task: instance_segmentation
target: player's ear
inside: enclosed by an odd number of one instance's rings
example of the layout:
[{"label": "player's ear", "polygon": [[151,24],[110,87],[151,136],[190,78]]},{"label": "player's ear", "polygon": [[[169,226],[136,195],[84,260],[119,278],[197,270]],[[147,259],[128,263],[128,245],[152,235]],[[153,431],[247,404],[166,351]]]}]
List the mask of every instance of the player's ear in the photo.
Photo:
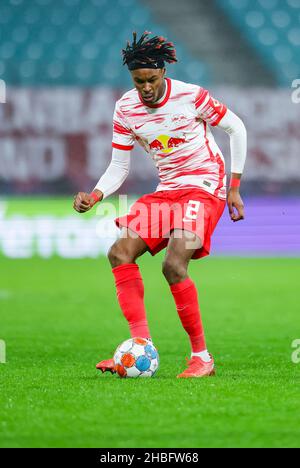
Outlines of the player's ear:
[{"label": "player's ear", "polygon": [[166,68],[162,68],[161,70],[160,68],[160,74],[161,80],[163,80],[165,76],[166,72]]}]

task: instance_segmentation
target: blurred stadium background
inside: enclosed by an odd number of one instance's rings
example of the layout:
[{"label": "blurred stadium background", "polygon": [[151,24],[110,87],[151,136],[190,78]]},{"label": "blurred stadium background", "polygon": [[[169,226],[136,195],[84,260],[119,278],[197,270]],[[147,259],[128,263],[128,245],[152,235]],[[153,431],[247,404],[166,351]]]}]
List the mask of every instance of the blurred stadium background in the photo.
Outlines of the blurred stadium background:
[{"label": "blurred stadium background", "polygon": [[[299,351],[290,356],[299,338],[300,180],[300,0],[0,0],[0,94],[6,82],[6,102],[0,105],[0,446],[19,447],[193,447],[272,446],[299,447]],[[174,378],[184,367],[184,357],[189,354],[188,340],[179,322],[168,286],[161,274],[161,257],[142,256],[140,263],[145,284],[145,301],[153,339],[160,352],[161,365],[156,379],[125,382],[110,375],[97,375],[94,363],[109,356],[128,335],[127,325],[118,308],[113,280],[105,254],[117,235],[112,219],[114,210],[124,212],[135,198],[156,188],[157,176],[151,160],[137,147],[132,157],[131,172],[119,193],[129,195],[120,205],[117,195],[97,207],[109,212],[78,214],[72,208],[74,193],[91,190],[108,165],[111,157],[112,117],[116,98],[133,86],[128,71],[121,64],[121,49],[134,31],[165,35],[176,44],[180,63],[168,67],[168,76],[206,87],[243,119],[248,131],[248,158],[241,191],[246,205],[246,220],[232,225],[226,211],[213,236],[212,257],[190,264],[190,273],[198,288],[209,347],[217,362],[217,378],[183,382]],[[230,172],[229,137],[216,128],[213,132],[222,149]],[[2,350],[7,344],[6,365]]]},{"label": "blurred stadium background", "polygon": [[[3,256],[28,258],[32,256],[94,257],[105,252],[112,242],[103,235],[94,241],[96,217],[80,217],[71,211],[72,196],[78,191],[90,191],[109,163],[111,154],[112,116],[115,100],[132,85],[128,71],[121,65],[121,49],[135,30],[140,33],[146,30],[165,36],[176,43],[179,64],[168,66],[168,75],[173,78],[199,84],[205,87],[242,117],[248,130],[249,151],[242,189],[246,204],[246,221],[233,227],[225,214],[216,232],[214,243],[214,254],[261,255],[300,255],[300,106],[296,80],[300,78],[300,0],[193,0],[178,2],[153,0],[0,0],[0,78],[6,82],[7,103],[0,105],[0,251]],[[157,178],[152,162],[140,149],[135,149],[130,175],[119,192],[133,196],[155,190]],[[229,138],[217,129],[215,135],[229,163]],[[83,247],[81,241],[83,232],[90,241]]]}]

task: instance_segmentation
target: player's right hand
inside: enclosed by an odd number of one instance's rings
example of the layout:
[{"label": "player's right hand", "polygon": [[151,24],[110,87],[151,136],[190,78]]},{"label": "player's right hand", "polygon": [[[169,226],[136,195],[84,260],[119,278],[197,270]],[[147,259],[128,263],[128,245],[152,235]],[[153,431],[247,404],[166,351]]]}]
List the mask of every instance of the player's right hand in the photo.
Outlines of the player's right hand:
[{"label": "player's right hand", "polygon": [[82,213],[89,211],[93,206],[95,202],[94,198],[90,196],[90,194],[83,192],[79,192],[74,198],[74,202],[73,207],[77,212]]}]

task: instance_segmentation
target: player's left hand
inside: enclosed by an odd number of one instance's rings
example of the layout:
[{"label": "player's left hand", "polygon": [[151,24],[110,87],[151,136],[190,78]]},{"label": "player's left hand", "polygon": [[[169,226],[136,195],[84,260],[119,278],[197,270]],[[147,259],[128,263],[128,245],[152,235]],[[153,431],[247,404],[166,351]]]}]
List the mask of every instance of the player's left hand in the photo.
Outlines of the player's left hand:
[{"label": "player's left hand", "polygon": [[244,205],[238,189],[239,188],[235,188],[231,187],[228,192],[227,201],[227,203],[231,220],[235,222],[244,219]]},{"label": "player's left hand", "polygon": [[75,194],[74,200],[73,207],[77,212],[82,213],[89,211],[93,206],[95,204],[95,200],[87,193],[83,192],[79,192],[76,196]]}]

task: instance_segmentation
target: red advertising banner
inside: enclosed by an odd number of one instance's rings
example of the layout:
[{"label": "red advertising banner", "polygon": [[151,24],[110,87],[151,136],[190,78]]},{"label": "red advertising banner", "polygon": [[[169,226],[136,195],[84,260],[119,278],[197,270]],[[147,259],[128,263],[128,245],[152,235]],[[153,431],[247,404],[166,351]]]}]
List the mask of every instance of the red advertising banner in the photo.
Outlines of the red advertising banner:
[{"label": "red advertising banner", "polygon": [[[91,189],[106,169],[111,156],[112,118],[115,103],[121,93],[113,89],[103,87],[94,89],[66,88],[8,88],[7,93],[7,102],[0,105],[0,185],[1,193],[49,193],[53,194],[68,193]],[[259,183],[275,185],[274,192],[284,189],[287,182],[298,187],[300,179],[300,105],[292,102],[292,89],[275,90],[257,89],[241,90],[224,88],[213,90],[214,95],[219,98],[243,119],[248,131],[248,156],[244,179],[249,185]],[[127,192],[142,192],[154,189],[158,181],[154,165],[149,156],[138,146],[134,151],[130,174],[122,189]],[[224,132],[213,129],[215,137],[227,160],[227,172],[230,172],[230,157],[229,138]]]}]

